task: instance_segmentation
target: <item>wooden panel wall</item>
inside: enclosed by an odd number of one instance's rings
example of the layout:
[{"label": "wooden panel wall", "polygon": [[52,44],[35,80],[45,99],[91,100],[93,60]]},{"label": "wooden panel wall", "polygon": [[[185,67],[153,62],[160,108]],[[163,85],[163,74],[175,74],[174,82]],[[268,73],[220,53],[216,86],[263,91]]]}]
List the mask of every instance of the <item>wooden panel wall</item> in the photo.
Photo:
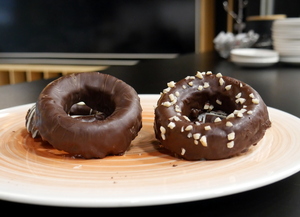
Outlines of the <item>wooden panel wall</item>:
[{"label": "wooden panel wall", "polygon": [[43,79],[51,78],[61,76],[69,73],[86,72],[95,71],[99,71],[103,70],[107,68],[106,66],[83,66],[61,65],[28,65],[6,64],[0,64],[0,85],[13,84],[24,82],[28,82],[36,80]]}]

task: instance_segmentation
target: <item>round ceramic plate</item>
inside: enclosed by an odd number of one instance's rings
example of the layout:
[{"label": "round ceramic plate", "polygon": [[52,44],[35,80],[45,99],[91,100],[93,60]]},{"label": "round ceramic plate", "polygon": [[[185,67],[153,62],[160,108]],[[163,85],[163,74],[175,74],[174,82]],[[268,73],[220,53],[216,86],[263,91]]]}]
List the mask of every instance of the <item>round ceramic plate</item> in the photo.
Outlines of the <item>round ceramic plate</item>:
[{"label": "round ceramic plate", "polygon": [[231,61],[237,65],[241,66],[250,67],[265,67],[273,65],[279,61],[279,57],[278,52],[274,51],[275,50],[264,49],[244,48],[237,48],[239,49],[235,49],[231,50],[230,55]]},{"label": "round ceramic plate", "polygon": [[279,59],[279,57],[273,58],[275,57],[270,58],[260,59],[254,59],[248,58],[250,59],[244,58],[243,58],[231,56],[231,61],[237,65],[247,67],[265,67],[273,65],[277,63]]},{"label": "round ceramic plate", "polygon": [[300,136],[299,132],[300,120],[294,116],[273,108],[269,108],[272,125],[258,145],[252,148],[246,153],[226,160],[206,161],[187,161],[174,158],[161,148],[155,139],[153,131],[153,113],[154,107],[159,95],[140,95],[143,109],[143,127],[138,136],[124,156],[112,156],[101,159],[93,159],[89,160],[74,158],[66,153],[55,149],[38,139],[33,140],[24,127],[24,117],[27,110],[31,105],[26,105],[0,110],[0,199],[18,202],[47,205],[83,207],[114,207],[137,206],[176,203],[217,197],[245,191],[269,184],[287,177],[299,171],[300,167]]},{"label": "round ceramic plate", "polygon": [[270,58],[274,57],[276,58],[278,57],[278,53],[276,51],[268,49],[264,49],[246,48],[237,48],[230,51],[231,56],[233,56],[243,58],[243,57],[257,59],[266,58]]}]

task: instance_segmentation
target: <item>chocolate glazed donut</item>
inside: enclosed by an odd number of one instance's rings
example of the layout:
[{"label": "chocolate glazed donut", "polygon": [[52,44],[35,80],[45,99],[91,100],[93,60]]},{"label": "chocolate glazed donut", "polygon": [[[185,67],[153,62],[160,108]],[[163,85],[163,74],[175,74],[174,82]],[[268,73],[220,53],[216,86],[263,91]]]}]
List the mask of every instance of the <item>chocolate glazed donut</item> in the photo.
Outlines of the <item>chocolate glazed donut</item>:
[{"label": "chocolate glazed donut", "polygon": [[[139,97],[134,89],[124,82],[112,76],[96,72],[65,75],[49,84],[41,93],[36,104],[28,112],[26,118],[26,127],[33,137],[41,136],[43,140],[48,141],[51,145],[57,149],[66,151],[70,154],[76,156],[81,156],[85,158],[102,158],[108,155],[121,155],[126,151],[132,141],[137,135],[142,126],[142,119],[141,114],[142,110]],[[91,113],[75,118],[70,116],[69,114],[73,105],[82,101],[91,109]]]},{"label": "chocolate glazed donut", "polygon": [[271,125],[268,114],[267,107],[258,93],[248,85],[242,82],[232,78],[224,76],[220,73],[215,75],[210,72],[197,72],[196,76],[189,76],[176,83],[172,81],[168,83],[168,88],[164,89],[158,102],[155,111],[155,119],[154,128],[156,137],[166,149],[168,149],[178,157],[188,160],[197,160],[206,159],[211,160],[228,158],[246,151],[250,146],[255,145],[262,139],[266,131]]}]

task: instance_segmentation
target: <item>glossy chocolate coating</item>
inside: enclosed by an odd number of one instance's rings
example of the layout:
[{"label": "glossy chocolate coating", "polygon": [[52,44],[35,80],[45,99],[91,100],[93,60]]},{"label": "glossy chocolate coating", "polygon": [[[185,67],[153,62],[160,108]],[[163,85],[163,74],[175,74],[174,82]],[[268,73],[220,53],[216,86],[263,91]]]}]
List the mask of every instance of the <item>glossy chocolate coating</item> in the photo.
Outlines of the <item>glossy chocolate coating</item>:
[{"label": "glossy chocolate coating", "polygon": [[[56,80],[49,84],[41,93],[36,104],[36,108],[33,116],[29,110],[26,119],[26,124],[27,128],[32,134],[37,130],[42,139],[49,142],[55,148],[66,151],[72,155],[87,158],[102,158],[108,155],[119,155],[124,153],[127,149],[132,141],[137,135],[142,126],[142,119],[141,114],[142,110],[139,97],[134,89],[124,82],[112,76],[96,72],[90,72],[67,75]],[[72,106],[82,100],[87,106],[97,112],[93,116],[74,118],[69,115]],[[29,120],[29,116],[33,117]]]},{"label": "glossy chocolate coating", "polygon": [[[154,127],[156,138],[160,141],[162,146],[169,150],[179,157],[187,160],[216,159],[221,159],[228,158],[237,154],[243,152],[263,138],[267,128],[271,126],[266,105],[258,93],[251,87],[245,83],[229,77],[223,76],[221,74],[203,73],[198,72],[197,76],[189,76],[172,85],[165,89],[158,101],[155,111],[155,120]],[[205,122],[200,119],[201,114],[209,113],[217,111],[228,116],[222,118],[223,114]]]}]

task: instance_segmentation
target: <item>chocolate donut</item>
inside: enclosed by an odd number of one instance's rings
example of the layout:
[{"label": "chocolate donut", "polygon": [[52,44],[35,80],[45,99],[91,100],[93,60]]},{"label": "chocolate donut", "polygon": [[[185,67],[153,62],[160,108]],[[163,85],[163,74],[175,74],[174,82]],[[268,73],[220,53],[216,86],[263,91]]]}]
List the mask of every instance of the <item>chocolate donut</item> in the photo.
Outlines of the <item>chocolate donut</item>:
[{"label": "chocolate donut", "polygon": [[[65,151],[74,156],[81,156],[85,158],[102,158],[108,155],[121,155],[127,150],[132,141],[137,135],[142,126],[142,119],[141,114],[142,110],[139,97],[134,89],[124,82],[112,76],[96,72],[72,74],[60,78],[47,85],[40,94],[37,102],[28,112],[26,116],[26,127],[33,137],[41,136],[42,139],[49,142],[54,148]],[[90,114],[81,113],[82,109],[74,108],[73,105],[79,102],[84,102],[86,105],[83,110],[89,110]],[[75,118],[70,115],[70,113],[74,114],[74,111],[83,115]]]},{"label": "chocolate donut", "polygon": [[257,144],[263,137],[266,131],[271,125],[268,114],[267,107],[258,93],[251,87],[245,83],[230,77],[222,76],[222,73],[214,74],[210,72],[199,72],[194,76],[188,76],[176,83],[172,81],[168,83],[168,87],[164,89],[158,102],[155,111],[155,118],[154,127],[156,138],[160,141],[162,146],[169,150],[176,156],[188,160],[199,160],[204,159],[211,160],[228,158],[246,151],[250,147]]}]

